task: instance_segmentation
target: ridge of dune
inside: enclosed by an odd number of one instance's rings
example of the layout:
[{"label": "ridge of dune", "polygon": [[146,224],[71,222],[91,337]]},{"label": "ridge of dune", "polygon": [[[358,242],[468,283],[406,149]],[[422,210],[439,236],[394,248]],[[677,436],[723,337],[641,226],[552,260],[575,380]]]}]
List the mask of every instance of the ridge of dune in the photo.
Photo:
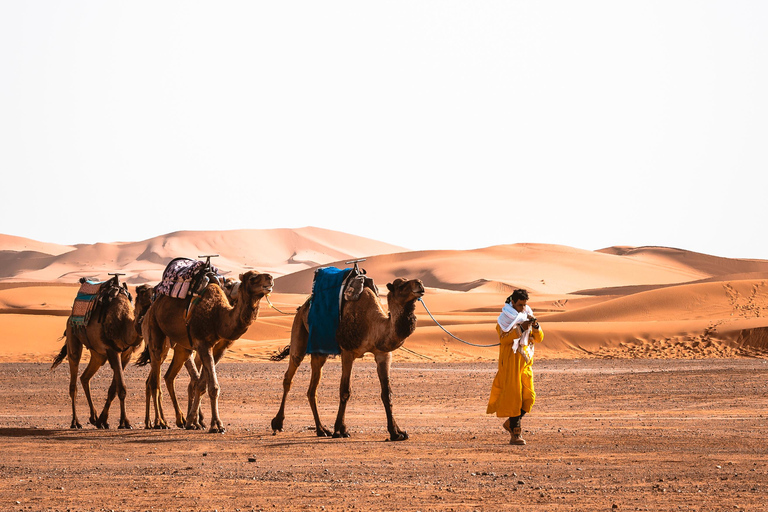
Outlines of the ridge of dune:
[{"label": "ridge of dune", "polygon": [[765,317],[768,324],[768,280],[739,280],[675,285],[636,293],[561,313],[553,313],[540,316],[548,322],[594,322],[700,320],[700,319],[727,320],[738,318]]},{"label": "ridge of dune", "polygon": [[751,259],[738,259],[715,256],[671,247],[653,246],[632,247],[624,246],[615,246],[598,250],[597,252],[618,256],[661,266],[679,268],[684,268],[714,276],[726,274],[768,273],[768,261]]},{"label": "ridge of dune", "polygon": [[19,252],[28,252],[38,253],[55,256],[61,254],[74,250],[76,246],[65,245],[43,242],[27,238],[10,235],[0,234],[0,252],[8,251]]},{"label": "ridge of dune", "polygon": [[[686,282],[712,277],[704,272],[683,266],[677,267],[563,246],[540,244],[513,244],[464,251],[446,250],[415,251],[372,256],[362,265],[380,286],[397,277],[420,278],[427,287],[456,291],[505,291],[521,287],[538,294],[568,293],[593,287],[604,288],[623,286],[671,284]],[[313,271],[309,269],[278,278],[276,285],[288,293],[308,293],[311,288]],[[343,262],[337,261],[329,263],[343,267]]]},{"label": "ridge of dune", "polygon": [[[370,239],[315,227],[295,229],[251,229],[220,231],[179,231],[137,242],[124,242],[81,244],[55,254],[10,250],[0,254],[0,279],[8,281],[62,281],[73,282],[82,277],[105,276],[110,272],[124,272],[129,283],[135,284],[160,280],[165,265],[175,257],[195,258],[204,254],[220,254],[212,263],[226,273],[239,273],[250,268],[281,275],[338,260],[354,259],[375,254],[404,251],[404,248]],[[25,242],[8,237],[8,247],[22,247]]]}]

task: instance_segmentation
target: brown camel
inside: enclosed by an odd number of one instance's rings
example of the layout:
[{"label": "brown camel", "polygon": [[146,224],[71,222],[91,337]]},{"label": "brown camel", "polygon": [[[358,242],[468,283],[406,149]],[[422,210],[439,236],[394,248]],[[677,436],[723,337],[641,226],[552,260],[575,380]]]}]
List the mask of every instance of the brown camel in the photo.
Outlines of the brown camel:
[{"label": "brown camel", "polygon": [[[135,306],[132,306],[125,285],[120,288],[116,277],[110,283],[102,286],[118,286],[120,291],[108,304],[105,313],[99,310],[104,306],[98,305],[93,313],[92,319],[86,327],[76,327],[69,316],[64,335],[67,340],[52,365],[51,369],[56,368],[67,357],[70,368],[70,379],[69,392],[72,404],[72,419],[71,428],[83,428],[76,414],[76,398],[77,392],[76,379],[83,346],[90,351],[90,360],[80,379],[90,410],[89,422],[99,428],[109,429],[108,419],[109,409],[116,393],[120,400],[121,408],[120,429],[132,428],[126,416],[125,402],[126,390],[123,372],[132,355],[143,341],[140,325],[143,317],[150,305],[152,288],[146,284],[136,287],[136,295]],[[113,378],[102,414],[97,417],[90,391],[90,379],[107,360],[113,369]]]},{"label": "brown camel", "polygon": [[[350,437],[344,421],[346,406],[350,396],[350,379],[353,362],[368,352],[374,354],[381,387],[381,398],[386,411],[388,432],[392,441],[408,439],[407,433],[398,427],[392,412],[390,373],[391,352],[402,346],[406,338],[414,332],[416,326],[415,301],[424,295],[425,288],[419,279],[409,280],[398,278],[386,286],[389,291],[387,298],[389,314],[385,313],[379,299],[372,289],[365,287],[357,301],[348,301],[344,305],[336,335],[341,350],[342,372],[340,387],[340,402],[333,433],[324,427],[319,418],[316,401],[317,390],[322,374],[322,368],[329,355],[311,353],[311,379],[307,395],[314,417],[317,436]],[[284,390],[280,409],[271,424],[274,433],[283,429],[286,399],[295,373],[305,356],[307,348],[309,299],[297,311],[292,328],[290,346],[272,359],[281,360],[290,354],[290,362],[283,381]]]},{"label": "brown camel", "polygon": [[[146,384],[146,405],[145,428],[168,428],[162,409],[160,385],[160,370],[170,348],[174,348],[174,355],[164,379],[175,410],[177,427],[191,429],[204,428],[201,423],[200,400],[207,387],[211,403],[212,416],[209,432],[221,434],[225,430],[220,420],[218,408],[219,385],[216,373],[216,365],[228,348],[243,335],[258,315],[261,299],[272,291],[274,280],[270,274],[248,271],[240,276],[241,283],[230,303],[221,287],[213,283],[207,286],[197,302],[193,304],[185,322],[188,300],[168,297],[164,295],[158,296],[147,313],[143,326],[151,368]],[[188,388],[188,407],[186,421],[179,407],[174,388],[175,379],[182,366],[186,366],[191,378]],[[155,415],[154,422],[150,423],[150,398],[153,402]],[[195,351],[198,355],[201,367],[200,371],[192,358]]]}]

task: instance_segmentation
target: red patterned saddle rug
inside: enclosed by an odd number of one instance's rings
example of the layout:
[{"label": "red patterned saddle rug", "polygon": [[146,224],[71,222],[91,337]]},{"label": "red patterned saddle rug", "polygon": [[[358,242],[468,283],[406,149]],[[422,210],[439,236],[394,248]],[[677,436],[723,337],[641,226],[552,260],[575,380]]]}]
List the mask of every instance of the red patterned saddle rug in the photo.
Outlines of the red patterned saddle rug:
[{"label": "red patterned saddle rug", "polygon": [[94,281],[81,279],[81,285],[73,304],[71,316],[71,320],[74,325],[83,327],[87,325],[98,301],[98,298],[102,287],[107,281]]}]

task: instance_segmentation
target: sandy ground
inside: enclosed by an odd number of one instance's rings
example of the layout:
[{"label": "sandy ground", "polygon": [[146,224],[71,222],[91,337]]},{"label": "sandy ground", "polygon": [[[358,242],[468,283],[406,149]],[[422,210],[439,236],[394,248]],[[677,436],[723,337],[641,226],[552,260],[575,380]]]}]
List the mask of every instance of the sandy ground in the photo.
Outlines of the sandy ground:
[{"label": "sandy ground", "polygon": [[[510,446],[500,419],[484,414],[488,390],[495,371],[495,363],[394,362],[393,387],[396,418],[412,437],[404,442],[388,442],[375,369],[368,361],[355,365],[347,422],[354,437],[344,440],[315,438],[306,393],[309,365],[301,366],[289,398],[285,430],[274,437],[268,427],[280,400],[283,363],[221,363],[221,413],[228,430],[220,435],[179,430],[143,430],[145,368],[128,368],[128,411],[135,430],[71,430],[67,365],[50,372],[46,363],[0,363],[0,475],[0,510],[100,511],[105,510],[456,510],[766,510],[764,498],[768,487],[768,442],[766,431],[768,362],[759,358],[692,360],[557,359],[536,361],[537,405],[523,423],[528,446]],[[320,411],[326,425],[334,423],[340,364],[329,360],[319,395]],[[101,406],[112,373],[103,368],[92,382],[96,402]],[[81,390],[77,404],[81,420],[87,419],[87,408]],[[119,409],[113,404],[111,420],[116,424]],[[184,378],[177,387],[184,397]]]}]

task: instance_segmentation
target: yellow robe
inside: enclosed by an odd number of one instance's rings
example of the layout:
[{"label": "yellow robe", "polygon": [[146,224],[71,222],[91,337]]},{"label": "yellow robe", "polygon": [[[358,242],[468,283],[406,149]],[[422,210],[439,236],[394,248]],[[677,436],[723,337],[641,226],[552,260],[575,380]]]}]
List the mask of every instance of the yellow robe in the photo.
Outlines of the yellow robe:
[{"label": "yellow robe", "polygon": [[[505,334],[497,323],[496,328],[500,341],[498,370],[494,379],[486,414],[496,413],[497,417],[515,417],[521,415],[521,409],[530,412],[535,402],[535,393],[533,379],[532,362],[526,362],[522,354],[512,351],[513,344],[516,338],[514,330]],[[540,343],[543,339],[543,331],[533,329],[529,339],[536,343]]]}]

